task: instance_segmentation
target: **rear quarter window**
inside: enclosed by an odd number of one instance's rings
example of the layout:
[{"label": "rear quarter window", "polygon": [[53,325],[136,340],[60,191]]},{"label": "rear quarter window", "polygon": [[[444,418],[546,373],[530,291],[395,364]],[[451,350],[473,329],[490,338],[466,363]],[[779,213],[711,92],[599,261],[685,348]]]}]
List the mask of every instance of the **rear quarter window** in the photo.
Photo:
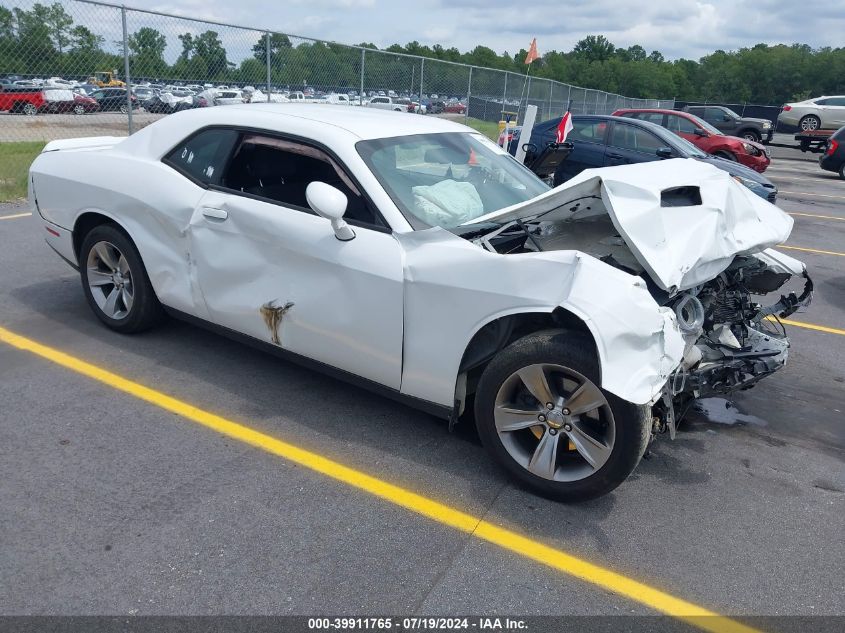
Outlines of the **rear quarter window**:
[{"label": "rear quarter window", "polygon": [[219,184],[229,155],[239,135],[237,131],[220,128],[215,128],[201,131],[186,139],[172,150],[164,157],[163,162],[167,164],[199,184],[207,186]]}]

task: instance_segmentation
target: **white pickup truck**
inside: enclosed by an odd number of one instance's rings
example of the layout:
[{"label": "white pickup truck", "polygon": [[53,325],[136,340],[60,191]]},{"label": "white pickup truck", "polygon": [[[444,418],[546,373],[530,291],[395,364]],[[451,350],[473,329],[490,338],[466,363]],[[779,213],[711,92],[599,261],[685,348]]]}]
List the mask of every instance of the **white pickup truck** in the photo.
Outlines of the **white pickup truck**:
[{"label": "white pickup truck", "polygon": [[373,96],[366,105],[369,107],[387,110],[398,111],[407,111],[407,106],[396,102],[393,98],[385,96]]}]

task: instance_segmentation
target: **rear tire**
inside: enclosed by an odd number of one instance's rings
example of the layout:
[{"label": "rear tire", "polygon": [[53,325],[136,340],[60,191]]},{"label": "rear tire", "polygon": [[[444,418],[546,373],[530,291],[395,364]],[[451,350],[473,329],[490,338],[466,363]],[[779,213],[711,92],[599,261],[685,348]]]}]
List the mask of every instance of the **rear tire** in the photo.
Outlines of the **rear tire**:
[{"label": "rear tire", "polygon": [[819,117],[814,115],[808,115],[799,120],[799,128],[803,131],[813,131],[819,129],[821,126],[821,122]]},{"label": "rear tire", "polygon": [[23,114],[30,117],[38,115],[38,108],[34,104],[30,103],[23,104],[22,110]]},{"label": "rear tire", "polygon": [[845,163],[843,163],[840,167],[839,171],[839,175],[841,179],[845,180]]},{"label": "rear tire", "polygon": [[636,467],[645,451],[650,434],[651,414],[649,407],[627,402],[600,388],[599,366],[592,340],[583,334],[564,330],[548,330],[525,336],[500,351],[483,371],[475,397],[476,426],[482,442],[495,461],[521,484],[544,496],[563,501],[583,501],[607,494],[621,484]]},{"label": "rear tire", "polygon": [[73,109],[74,114],[79,115],[84,115],[86,111],[84,106],[80,104],[77,104]]},{"label": "rear tire", "polygon": [[157,298],[137,249],[131,240],[120,228],[112,224],[105,224],[94,227],[85,237],[80,248],[79,261],[82,285],[86,299],[96,316],[109,328],[122,333],[134,333],[148,329],[162,321],[165,313]]},{"label": "rear tire", "polygon": [[121,104],[120,109],[119,109],[122,114],[127,114],[128,112],[128,106],[125,104]]}]

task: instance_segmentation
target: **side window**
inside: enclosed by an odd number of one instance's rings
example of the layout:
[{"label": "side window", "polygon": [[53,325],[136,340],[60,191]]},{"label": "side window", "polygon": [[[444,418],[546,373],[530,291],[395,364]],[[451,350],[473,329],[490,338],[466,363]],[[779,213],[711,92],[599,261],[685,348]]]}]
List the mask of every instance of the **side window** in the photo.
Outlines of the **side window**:
[{"label": "side window", "polygon": [[703,119],[710,122],[722,122],[724,119],[726,113],[718,108],[705,108]]},{"label": "side window", "polygon": [[831,100],[832,99],[826,98],[822,99],[818,99],[813,102],[816,105],[829,105]]},{"label": "side window", "polygon": [[381,216],[374,212],[356,186],[344,171],[328,154],[317,148],[278,138],[248,133],[243,136],[228,165],[221,183],[223,188],[256,196],[312,213],[305,195],[306,188],[311,182],[320,181],[334,186],[346,195],[348,203],[345,218],[360,223],[387,228]]},{"label": "side window", "polygon": [[187,139],[174,148],[163,160],[167,164],[175,168],[194,180],[207,185],[219,184],[222,177],[225,162],[239,134],[233,130],[215,128],[202,131]]},{"label": "side window", "polygon": [[652,113],[644,113],[640,114],[639,119],[653,123],[662,127],[664,114],[662,113]]},{"label": "side window", "polygon": [[652,154],[656,154],[657,149],[666,146],[658,137],[647,131],[637,126],[616,122],[614,126],[610,145],[618,148]]},{"label": "side window", "polygon": [[571,141],[580,141],[596,143],[602,143],[604,142],[607,125],[606,121],[594,120],[573,120],[573,129],[567,139]]},{"label": "side window", "polygon": [[845,97],[836,97],[828,100],[828,104],[826,105],[837,106],[845,106]]},{"label": "side window", "polygon": [[91,97],[97,100],[102,99],[104,96],[104,91],[96,91],[91,94]]},{"label": "side window", "polygon": [[667,123],[666,127],[671,131],[675,133],[694,134],[697,126],[690,120],[684,117],[673,115],[667,115]]}]

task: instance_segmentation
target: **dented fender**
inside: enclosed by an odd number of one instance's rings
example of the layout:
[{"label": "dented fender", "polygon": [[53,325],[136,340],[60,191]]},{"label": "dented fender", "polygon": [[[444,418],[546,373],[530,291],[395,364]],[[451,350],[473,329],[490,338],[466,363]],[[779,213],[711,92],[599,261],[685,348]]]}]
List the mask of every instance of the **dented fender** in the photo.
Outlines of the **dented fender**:
[{"label": "dented fender", "polygon": [[503,255],[487,251],[445,230],[436,228],[396,236],[404,250],[405,309],[402,392],[447,406],[453,406],[461,359],[471,339],[485,325],[504,316],[529,312],[551,313],[560,306],[581,318],[595,339],[600,364],[602,386],[622,399],[638,404],[652,403],[683,356],[684,342],[671,310],[659,307],[651,296],[643,280],[577,251],[553,251]]}]

